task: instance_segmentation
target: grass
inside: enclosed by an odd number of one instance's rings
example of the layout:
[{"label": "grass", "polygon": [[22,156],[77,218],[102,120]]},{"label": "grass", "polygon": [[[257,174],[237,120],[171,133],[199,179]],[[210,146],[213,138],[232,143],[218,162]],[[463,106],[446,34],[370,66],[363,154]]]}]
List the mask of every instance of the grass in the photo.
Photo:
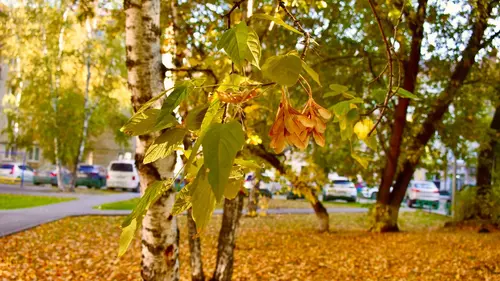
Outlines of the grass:
[{"label": "grass", "polygon": [[[261,198],[259,204],[260,208],[264,208],[266,204],[268,209],[288,209],[292,208],[301,209],[306,209],[311,208],[311,204],[307,201],[302,199],[300,200],[291,200],[273,199]],[[111,203],[101,205],[94,207],[95,209],[110,210],[132,210],[137,204],[139,202],[139,198],[133,198],[133,199]],[[361,203],[349,203],[328,201],[323,203],[326,208],[354,208],[352,207],[368,208],[371,204]],[[222,202],[216,206],[221,209],[223,206]],[[248,200],[245,200],[245,209]]]},{"label": "grass", "polygon": [[[238,230],[235,252],[233,280],[440,280],[498,280],[500,253],[500,233],[481,234],[476,232],[442,229],[446,217],[418,212],[400,213],[401,233],[374,234],[367,232],[368,222],[366,214],[330,214],[331,232],[319,234],[316,230],[317,221],[314,215],[278,215],[254,218],[242,217]],[[127,253],[120,259],[116,259],[122,217],[92,217],[68,218],[41,226],[31,230],[0,238],[0,280],[31,280],[35,278],[41,280],[140,280],[141,240],[136,238]],[[207,277],[213,273],[217,253],[217,242],[222,216],[215,216],[201,236],[204,269]],[[179,251],[181,280],[190,280],[189,251],[185,215],[178,217],[180,234]]]},{"label": "grass", "polygon": [[139,201],[140,198],[134,198],[132,199],[104,204],[97,206],[94,207],[94,209],[111,210],[132,210],[136,206]]},{"label": "grass", "polygon": [[16,209],[27,208],[45,205],[52,204],[74,200],[77,198],[60,197],[38,196],[22,195],[4,194],[0,194],[0,209]]}]

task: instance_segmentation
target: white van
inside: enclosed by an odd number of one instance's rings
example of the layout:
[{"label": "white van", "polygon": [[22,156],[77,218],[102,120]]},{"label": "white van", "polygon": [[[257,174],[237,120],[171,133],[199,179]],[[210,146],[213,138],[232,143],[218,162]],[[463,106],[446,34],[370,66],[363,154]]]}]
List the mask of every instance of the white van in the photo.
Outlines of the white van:
[{"label": "white van", "polygon": [[132,190],[136,192],[140,191],[139,177],[137,169],[133,160],[117,160],[110,163],[107,170],[107,179],[106,184],[108,189],[119,188],[126,190]]}]

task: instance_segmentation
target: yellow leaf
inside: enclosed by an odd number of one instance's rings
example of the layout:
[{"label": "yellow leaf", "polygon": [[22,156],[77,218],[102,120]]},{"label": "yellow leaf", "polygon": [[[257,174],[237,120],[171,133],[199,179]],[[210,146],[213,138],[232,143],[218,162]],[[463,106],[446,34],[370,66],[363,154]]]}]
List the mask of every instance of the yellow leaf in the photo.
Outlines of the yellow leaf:
[{"label": "yellow leaf", "polygon": [[369,133],[373,126],[373,121],[370,119],[363,119],[365,120],[358,121],[355,125],[353,129],[354,133],[357,135],[360,140],[363,140],[367,138]]}]

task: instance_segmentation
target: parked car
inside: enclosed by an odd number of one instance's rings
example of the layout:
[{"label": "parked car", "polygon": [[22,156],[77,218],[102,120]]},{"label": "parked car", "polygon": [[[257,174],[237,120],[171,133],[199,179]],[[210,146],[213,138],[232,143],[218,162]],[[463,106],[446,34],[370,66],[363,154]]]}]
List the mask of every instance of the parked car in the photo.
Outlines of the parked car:
[{"label": "parked car", "polygon": [[364,198],[369,198],[375,200],[376,200],[378,193],[379,190],[378,187],[370,187],[366,186],[361,189],[361,193]]},{"label": "parked car", "polygon": [[287,194],[286,199],[289,200],[303,199],[305,198],[304,195],[300,194],[301,195],[291,192],[293,191],[289,191]]},{"label": "parked car", "polygon": [[355,202],[357,199],[357,190],[353,182],[344,177],[334,178],[331,183],[326,185],[323,189],[323,201],[334,200],[340,199],[341,200],[345,200],[348,202]]},{"label": "parked car", "polygon": [[17,163],[11,162],[13,163],[4,163],[0,165],[0,177],[4,179],[18,181],[20,181],[22,178],[24,182],[31,182],[33,181],[34,171],[32,168],[27,165],[21,163]]},{"label": "parked car", "polygon": [[76,186],[86,186],[89,188],[95,187],[96,188],[100,188],[106,185],[106,174],[107,176],[106,168],[98,165],[79,165],[78,168],[76,183]]},{"label": "parked car", "polygon": [[433,181],[411,181],[408,187],[406,195],[406,200],[408,207],[421,206],[431,206],[435,209],[439,209],[439,203],[440,197],[439,190],[436,186]]},{"label": "parked car", "polygon": [[108,167],[107,178],[106,180],[108,189],[120,188],[124,190],[131,190],[135,192],[140,192],[140,185],[138,172],[136,168],[134,160],[117,160],[110,163]]},{"label": "parked car", "polygon": [[[46,184],[50,184],[53,186],[57,186],[57,169],[56,165],[47,165],[43,166],[34,172],[33,180],[33,184],[38,185]],[[70,171],[66,168],[62,167],[61,171],[62,175],[62,179],[64,184],[70,184],[71,182],[72,176]]]}]

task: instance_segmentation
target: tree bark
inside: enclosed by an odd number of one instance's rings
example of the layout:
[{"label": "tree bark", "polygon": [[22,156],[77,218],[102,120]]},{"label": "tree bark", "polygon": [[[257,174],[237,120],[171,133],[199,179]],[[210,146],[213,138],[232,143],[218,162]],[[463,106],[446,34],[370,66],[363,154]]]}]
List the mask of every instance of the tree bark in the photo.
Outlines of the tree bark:
[{"label": "tree bark", "polygon": [[[460,61],[457,64],[444,91],[439,95],[424,121],[420,130],[412,140],[408,146],[408,151],[416,155],[410,159],[406,159],[403,163],[402,168],[397,177],[390,198],[390,207],[395,208],[399,207],[406,193],[407,187],[419,162],[424,147],[436,131],[436,127],[440,122],[447,111],[454,98],[459,94],[459,90],[468,74],[475,61],[475,57],[482,46],[481,41],[483,40],[484,32],[487,26],[487,22],[492,10],[493,4],[485,5],[485,1],[477,1],[477,16],[473,26],[472,34],[465,49],[462,53]],[[384,227],[381,229],[386,229],[390,226]]]},{"label": "tree bark", "polygon": [[[124,0],[124,7],[126,18],[126,42],[128,78],[128,84],[131,94],[132,107],[137,111],[143,104],[162,91],[164,74],[162,70],[160,48],[160,0],[147,1],[133,0]],[[144,280],[152,281],[161,280],[179,280],[178,241],[178,232],[176,218],[170,214],[175,198],[175,191],[169,189],[153,204],[149,208],[143,220],[142,227],[142,254],[141,275]],[[143,164],[143,160],[146,149],[154,139],[154,135],[144,135],[139,137],[136,146],[136,154],[135,158],[140,178],[140,185],[142,193],[153,182],[173,176],[172,171],[175,165],[175,155],[149,164]]]},{"label": "tree bark", "polygon": [[478,157],[477,176],[477,201],[476,212],[479,218],[486,220],[491,219],[491,214],[486,210],[488,209],[481,206],[488,206],[488,200],[491,193],[492,183],[492,175],[495,164],[496,156],[495,152],[498,142],[498,138],[500,131],[500,105],[495,109],[495,113],[490,126],[491,131],[488,132],[488,136],[489,140],[487,144],[483,145],[480,150]]},{"label": "tree bark", "polygon": [[[81,136],[79,146],[75,160],[73,169],[72,174],[72,179],[70,187],[70,191],[75,191],[78,169],[78,165],[82,160],[85,148],[86,139],[88,134],[89,121],[92,115],[93,108],[90,107],[90,99],[89,95],[91,75],[91,62],[90,53],[88,53],[86,59],[86,72],[87,70],[84,98],[84,117]],[[86,52],[90,52],[90,48],[88,47]],[[89,36],[88,40],[92,39]],[[86,24],[89,25],[89,23]]]},{"label": "tree bark", "polygon": [[[391,209],[387,206],[390,204],[390,188],[393,182],[397,170],[401,149],[401,145],[406,124],[406,117],[409,104],[409,99],[400,97],[394,112],[394,119],[388,153],[385,164],[377,197],[377,203],[381,208],[374,208],[374,223],[379,225],[378,218],[387,221],[385,218],[386,210]],[[421,57],[421,46],[424,33],[423,25],[425,20],[426,14],[427,0],[419,0],[419,5],[417,9],[417,14],[414,20],[409,20],[409,25],[412,32],[412,37],[409,58],[404,64],[404,78],[402,88],[413,93],[416,87],[416,82],[419,70],[419,65]],[[378,229],[377,226],[372,229]],[[378,211],[383,213],[377,214]]]},{"label": "tree bark", "polygon": [[230,200],[226,198],[224,202],[224,206],[222,223],[219,235],[218,246],[218,250],[216,263],[216,267],[211,281],[230,281],[232,276],[234,259],[234,252],[236,236],[236,231],[242,211],[244,198],[242,192],[235,198]]},{"label": "tree bark", "polygon": [[[291,177],[288,173],[287,175],[285,167],[283,164],[277,157],[275,154],[266,151],[265,147],[262,144],[258,146],[247,146],[248,150],[254,155],[259,157],[267,162],[272,166],[282,175],[286,176],[293,186],[306,185],[308,184],[306,183],[299,182],[297,177]],[[324,232],[329,230],[329,216],[327,210],[319,200],[315,200],[315,202],[310,202],[312,206],[319,221],[318,228],[319,232]]]},{"label": "tree bark", "polygon": [[205,279],[203,268],[201,245],[200,239],[197,235],[196,225],[192,217],[192,211],[190,207],[187,212],[188,239],[190,252],[191,277],[191,281],[204,281]]},{"label": "tree bark", "polygon": [[251,189],[249,193],[247,209],[247,216],[252,217],[257,217],[257,213],[259,196],[259,192],[260,180],[258,180],[254,186]]},{"label": "tree bark", "polygon": [[[62,18],[63,18],[61,27],[59,31],[58,44],[58,53],[56,61],[56,67],[54,75],[54,81],[55,79],[54,87],[51,87],[52,93],[52,104],[55,118],[54,119],[55,121],[54,126],[57,133],[54,139],[54,153],[56,168],[56,173],[57,185],[60,190],[64,192],[65,188],[62,173],[62,163],[60,149],[60,143],[58,135],[59,133],[59,128],[57,120],[58,110],[60,85],[61,69],[63,54],[64,47],[65,43],[64,39],[66,23],[71,6],[69,4],[63,13]],[[44,53],[46,53],[46,47],[44,39]]]},{"label": "tree bark", "polygon": [[328,213],[326,209],[321,202],[322,201],[316,200],[316,202],[311,202],[311,204],[313,208],[318,219],[318,231],[321,232],[328,232],[329,230],[329,217]]}]

